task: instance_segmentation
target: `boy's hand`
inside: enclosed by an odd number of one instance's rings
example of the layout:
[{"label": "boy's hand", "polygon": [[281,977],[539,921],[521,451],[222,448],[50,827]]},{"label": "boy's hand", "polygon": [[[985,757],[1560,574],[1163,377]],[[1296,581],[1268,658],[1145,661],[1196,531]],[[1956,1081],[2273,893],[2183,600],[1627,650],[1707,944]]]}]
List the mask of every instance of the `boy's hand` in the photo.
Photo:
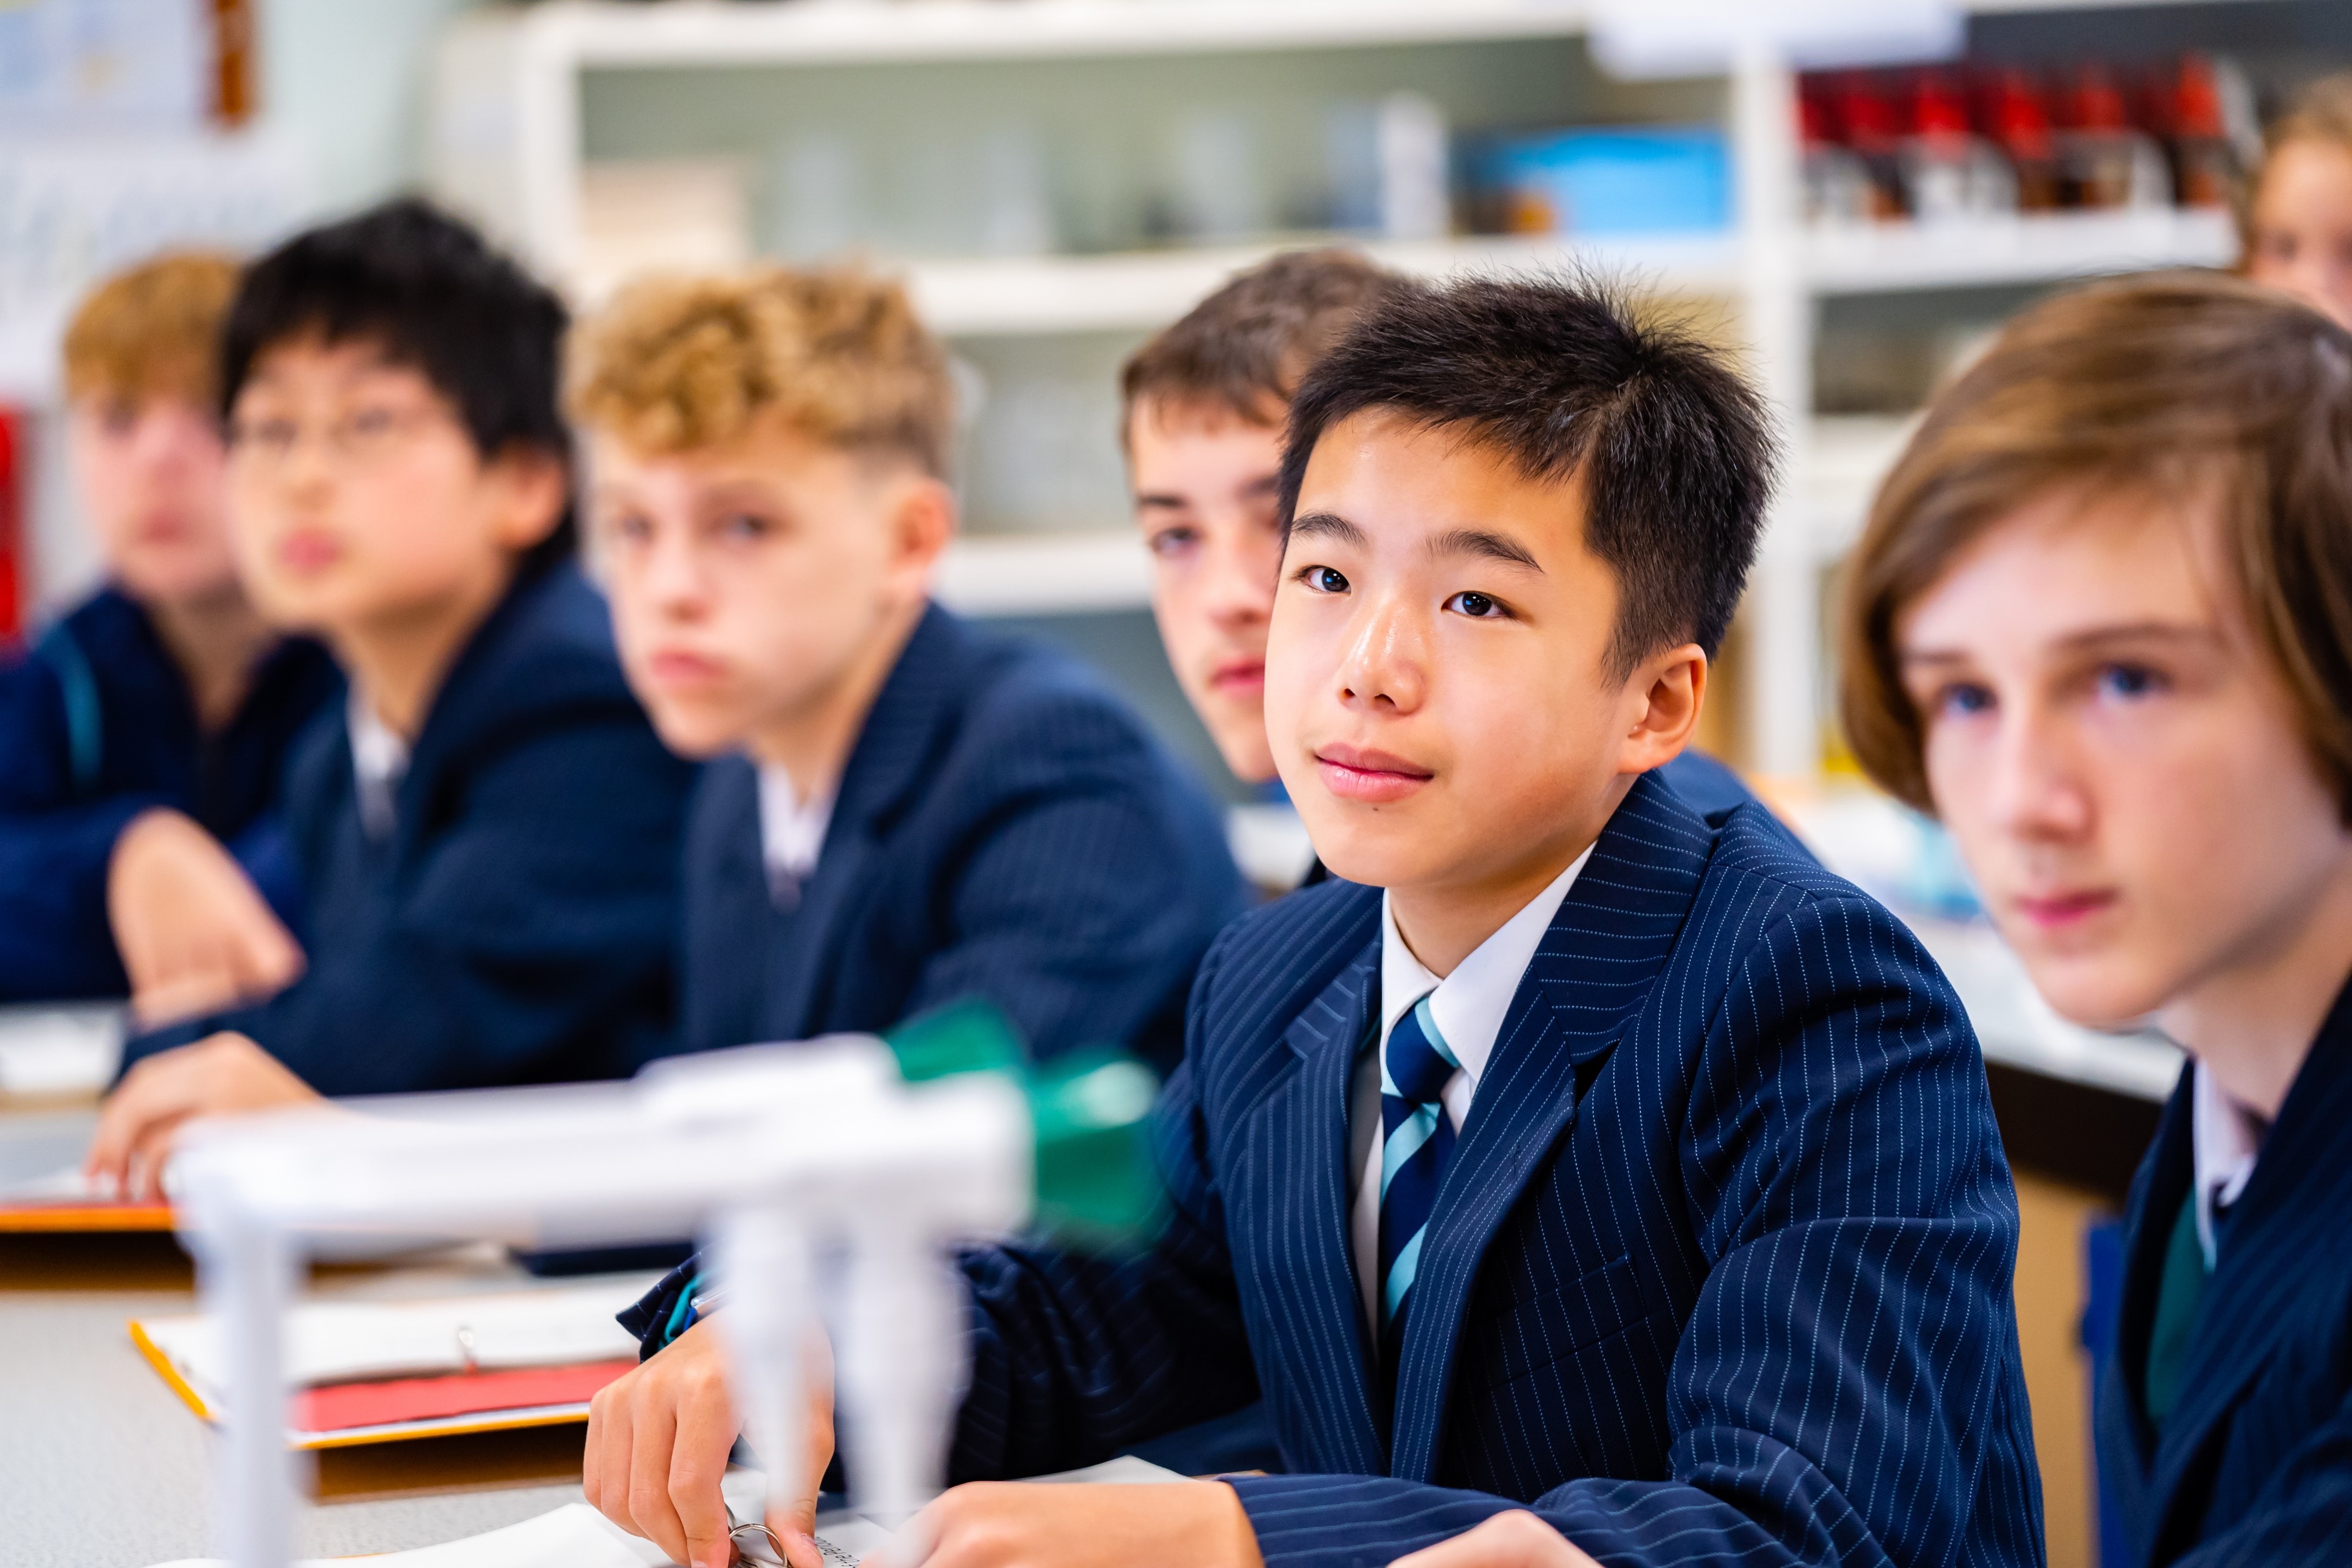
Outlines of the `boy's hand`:
[{"label": "boy's hand", "polygon": [[1572,1544],[1531,1512],[1517,1510],[1494,1516],[1464,1534],[1394,1561],[1390,1568],[1601,1568],[1594,1559]]},{"label": "boy's hand", "polygon": [[953,1488],[923,1511],[908,1529],[932,1543],[922,1568],[1263,1568],[1255,1532],[1234,1490],[1220,1481],[1189,1481],[1151,1485],[973,1483]]},{"label": "boy's hand", "polygon": [[153,1201],[161,1197],[161,1176],[180,1130],[191,1117],[317,1102],[321,1098],[290,1071],[246,1036],[225,1031],[192,1044],[159,1053],[136,1063],[106,1102],[85,1165],[86,1174],[132,1201]]},{"label": "boy's hand", "polygon": [[134,1011],[142,1026],[150,1028],[274,992],[292,981],[305,967],[302,950],[228,852],[195,821],[175,810],[156,808],[135,818],[119,835],[110,861],[107,904],[114,937],[131,983]]},{"label": "boy's hand", "polygon": [[[688,1568],[728,1568],[733,1553],[720,1484],[740,1427],[715,1320],[706,1319],[593,1398],[583,1463],[585,1500],[615,1523],[649,1540]],[[768,1518],[794,1568],[824,1568],[814,1537],[817,1493],[834,1448],[833,1404],[829,1365],[813,1356],[806,1442],[808,1467],[790,1513]]]}]

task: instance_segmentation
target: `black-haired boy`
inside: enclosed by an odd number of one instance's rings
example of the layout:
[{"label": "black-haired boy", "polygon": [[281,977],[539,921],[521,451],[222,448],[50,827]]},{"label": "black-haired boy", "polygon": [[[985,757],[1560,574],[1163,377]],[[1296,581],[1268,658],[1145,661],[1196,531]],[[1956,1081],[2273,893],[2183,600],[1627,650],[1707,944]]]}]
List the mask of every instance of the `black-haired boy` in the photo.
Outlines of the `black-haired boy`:
[{"label": "black-haired boy", "polygon": [[[1949,986],[1891,915],[1796,852],[1752,804],[1709,823],[1650,773],[1685,746],[1754,547],[1768,487],[1769,443],[1751,394],[1707,353],[1581,287],[1479,281],[1412,292],[1376,309],[1302,383],[1283,466],[1284,560],[1268,639],[1266,716],[1276,764],[1336,881],[1237,921],[1205,958],[1192,994],[1186,1057],[1158,1113],[1172,1219],[1150,1251],[1114,1260],[1011,1245],[971,1256],[974,1361],[950,1464],[958,1481],[1031,1475],[1080,1464],[1262,1396],[1289,1474],[1151,1488],[959,1486],[927,1511],[934,1568],[997,1563],[1378,1565],[1522,1507],[1589,1558],[1613,1563],[2038,1563],[2040,1500],[2010,1291],[2018,1218],[1973,1037]],[[609,1514],[713,1563],[718,1471],[735,1430],[700,1323],[599,1396],[588,1451],[588,1496]]]},{"label": "black-haired boy", "polygon": [[247,271],[226,326],[223,382],[233,532],[247,591],[267,618],[326,641],[352,682],[347,713],[316,731],[290,764],[288,821],[308,892],[307,972],[277,994],[235,1012],[181,1021],[137,1039],[89,1156],[94,1175],[150,1182],[175,1128],[189,1115],[327,1094],[424,1090],[620,1075],[659,1050],[670,1025],[679,831],[693,769],[664,750],[623,680],[603,602],[573,564],[568,434],[559,410],[559,350],[566,319],[561,302],[466,227],[421,203],[403,200],[296,237]]}]

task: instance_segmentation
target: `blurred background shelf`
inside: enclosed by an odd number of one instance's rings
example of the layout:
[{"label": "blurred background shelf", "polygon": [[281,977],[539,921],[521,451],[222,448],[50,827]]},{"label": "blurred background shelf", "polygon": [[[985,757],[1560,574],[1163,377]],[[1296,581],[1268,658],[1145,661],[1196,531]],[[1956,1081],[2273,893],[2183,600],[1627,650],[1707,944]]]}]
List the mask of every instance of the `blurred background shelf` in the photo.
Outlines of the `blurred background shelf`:
[{"label": "blurred background shelf", "polygon": [[1814,293],[1827,295],[2042,284],[2159,267],[2227,266],[2235,260],[2240,240],[2232,215],[2223,209],[2168,209],[2148,211],[2042,213],[1951,224],[1886,223],[1817,228],[1806,236],[1806,277]]},{"label": "blurred background shelf", "polygon": [[952,544],[937,584],[940,600],[962,613],[983,616],[1030,616],[1142,610],[1150,602],[1147,556],[1132,531],[1122,529],[1057,534],[963,537]]}]

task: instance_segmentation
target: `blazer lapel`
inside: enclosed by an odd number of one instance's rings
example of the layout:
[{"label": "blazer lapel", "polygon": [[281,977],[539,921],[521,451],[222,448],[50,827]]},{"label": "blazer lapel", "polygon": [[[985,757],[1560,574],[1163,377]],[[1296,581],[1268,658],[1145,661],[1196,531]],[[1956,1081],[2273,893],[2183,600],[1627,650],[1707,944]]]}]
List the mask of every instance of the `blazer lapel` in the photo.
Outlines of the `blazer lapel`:
[{"label": "blazer lapel", "polygon": [[1464,1317],[1483,1259],[1505,1218],[1575,1119],[1579,1069],[1610,1052],[1643,1005],[1696,894],[1713,841],[1704,822],[1653,775],[1641,776],[1602,833],[1519,984],[1435,1200],[1423,1248],[1401,1354],[1389,1474],[1412,1480],[1433,1481]]},{"label": "blazer lapel", "polygon": [[[2217,1267],[2200,1304],[2181,1375],[2181,1396],[2157,1440],[2150,1496],[2158,1510],[2156,1541],[2163,1541],[2188,1480],[2296,1315],[2286,1310],[2293,1294],[2312,1277],[2292,1260],[2326,1255],[2337,1245],[2342,1216],[2352,1204],[2352,985],[2338,996],[2263,1146],[2253,1175],[2222,1232]],[[2166,1214],[2151,1213],[2143,1223],[2151,1235],[2165,1228]]]},{"label": "blazer lapel", "polygon": [[934,604],[927,610],[874,702],[842,773],[821,853],[790,919],[792,931],[770,989],[767,1023],[775,1040],[795,1040],[824,1032],[831,1004],[831,982],[838,968],[836,956],[853,923],[846,915],[867,885],[866,869],[879,844],[953,729],[968,637],[955,617]]},{"label": "blazer lapel", "polygon": [[[1316,1469],[1367,1474],[1382,1473],[1386,1453],[1370,1396],[1376,1364],[1350,1245],[1350,1214],[1355,1174],[1350,1168],[1349,1117],[1353,1068],[1373,1016],[1381,947],[1377,934],[1287,1026],[1281,1041],[1299,1062],[1255,1107],[1249,1145],[1268,1216],[1279,1231],[1280,1277],[1265,1281],[1264,1295],[1284,1375],[1304,1385],[1304,1397],[1289,1401],[1314,1429]],[[1297,1205],[1284,1205],[1285,1193],[1297,1193]]]}]

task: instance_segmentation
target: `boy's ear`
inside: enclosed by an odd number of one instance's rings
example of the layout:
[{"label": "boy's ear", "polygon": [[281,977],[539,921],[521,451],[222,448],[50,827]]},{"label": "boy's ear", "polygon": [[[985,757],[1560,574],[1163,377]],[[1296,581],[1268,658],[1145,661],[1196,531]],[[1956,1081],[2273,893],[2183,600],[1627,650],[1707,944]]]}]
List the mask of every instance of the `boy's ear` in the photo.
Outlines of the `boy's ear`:
[{"label": "boy's ear", "polygon": [[1645,658],[1628,680],[1624,688],[1629,722],[1622,737],[1618,771],[1624,776],[1645,772],[1671,761],[1687,747],[1696,734],[1710,671],[1707,656],[1696,643],[1687,643]]},{"label": "boy's ear", "polygon": [[528,551],[554,533],[571,497],[571,475],[567,464],[557,455],[534,448],[518,446],[499,455],[488,466],[503,492],[498,517],[498,533],[500,545],[517,553]]},{"label": "boy's ear", "polygon": [[957,507],[953,492],[943,480],[927,475],[907,476],[894,486],[890,512],[901,566],[928,577],[958,530]]}]

